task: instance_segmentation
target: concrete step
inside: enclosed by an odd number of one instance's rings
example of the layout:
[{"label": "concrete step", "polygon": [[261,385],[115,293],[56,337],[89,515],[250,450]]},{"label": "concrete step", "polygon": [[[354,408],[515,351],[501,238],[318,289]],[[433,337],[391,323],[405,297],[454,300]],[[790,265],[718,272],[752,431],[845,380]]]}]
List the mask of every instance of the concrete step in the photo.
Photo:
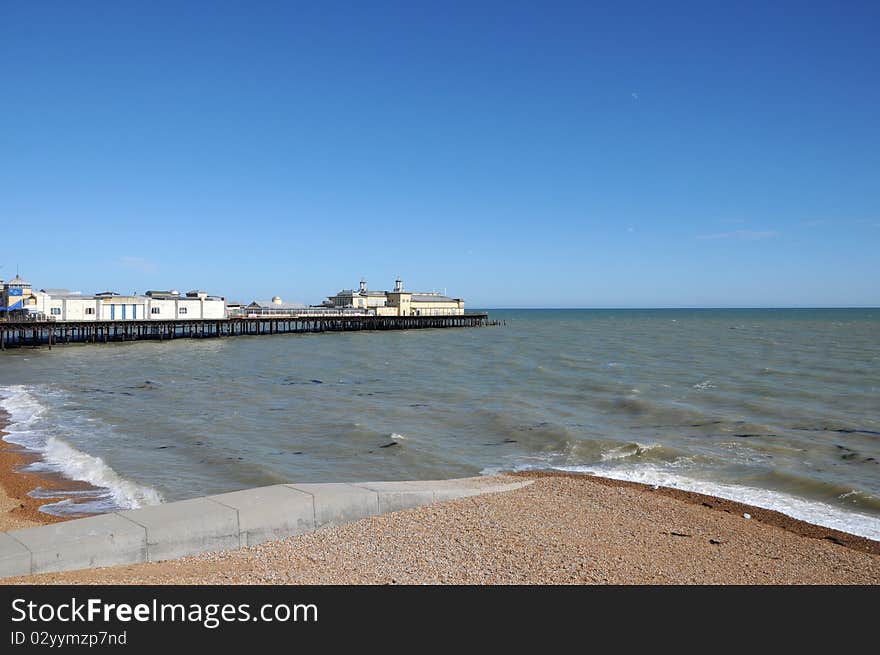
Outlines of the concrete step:
[{"label": "concrete step", "polygon": [[151,506],[135,510],[111,513],[0,534],[0,578],[60,571],[173,559],[200,553],[235,549],[359,520],[366,517],[479,494],[509,491],[531,484],[528,480],[477,477],[453,480],[347,483],[282,484]]}]

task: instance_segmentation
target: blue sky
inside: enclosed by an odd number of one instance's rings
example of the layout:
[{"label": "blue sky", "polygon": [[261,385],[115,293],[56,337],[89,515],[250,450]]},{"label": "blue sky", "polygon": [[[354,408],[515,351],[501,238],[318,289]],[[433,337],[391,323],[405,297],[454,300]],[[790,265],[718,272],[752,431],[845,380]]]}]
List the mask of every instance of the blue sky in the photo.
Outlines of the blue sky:
[{"label": "blue sky", "polygon": [[0,0],[0,221],[5,231],[0,277],[12,277],[16,267],[36,286],[128,292],[150,288],[203,288],[241,301],[272,296],[311,303],[366,276],[372,288],[388,288],[399,274],[411,290],[446,289],[475,307],[880,306],[880,3],[842,3],[576,3],[12,2]]}]

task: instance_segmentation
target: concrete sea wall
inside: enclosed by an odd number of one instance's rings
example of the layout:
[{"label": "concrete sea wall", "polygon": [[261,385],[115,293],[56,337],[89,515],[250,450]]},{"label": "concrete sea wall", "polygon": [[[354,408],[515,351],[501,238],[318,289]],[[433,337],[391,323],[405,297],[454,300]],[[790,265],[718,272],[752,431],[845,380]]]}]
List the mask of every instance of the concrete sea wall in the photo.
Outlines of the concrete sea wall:
[{"label": "concrete sea wall", "polygon": [[16,576],[172,559],[205,552],[229,550],[355,521],[371,516],[469,496],[514,490],[532,482],[522,480],[477,477],[453,480],[349,483],[282,484],[163,504],[140,509],[100,515],[0,534],[0,577]]}]

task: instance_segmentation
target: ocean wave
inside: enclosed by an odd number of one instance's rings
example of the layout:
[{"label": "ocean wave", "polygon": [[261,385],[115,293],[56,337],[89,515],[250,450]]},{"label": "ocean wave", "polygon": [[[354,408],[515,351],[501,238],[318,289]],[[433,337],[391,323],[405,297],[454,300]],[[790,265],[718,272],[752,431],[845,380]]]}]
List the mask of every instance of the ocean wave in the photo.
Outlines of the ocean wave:
[{"label": "ocean wave", "polygon": [[[21,385],[14,385],[0,389],[0,406],[9,416],[9,425],[4,428],[6,441],[20,445],[38,454],[40,459],[29,466],[27,470],[55,472],[68,479],[86,482],[97,488],[88,500],[70,500],[44,505],[40,510],[53,514],[88,513],[121,509],[134,509],[163,502],[158,491],[151,487],[138,484],[121,476],[101,458],[93,456],[75,447],[58,435],[64,431],[51,420],[52,404],[41,400],[39,390]],[[58,491],[53,495],[82,496],[88,498],[90,494],[77,494]],[[51,397],[51,392],[46,392],[46,397]]]},{"label": "ocean wave", "polygon": [[685,425],[704,421],[707,417],[698,408],[679,401],[663,402],[640,395],[631,394],[599,399],[595,401],[596,406],[607,414],[623,416],[629,419],[637,419],[644,425],[660,424]]},{"label": "ocean wave", "polygon": [[611,461],[640,456],[654,449],[661,448],[661,444],[653,444],[645,445],[633,442],[625,444],[619,447],[613,448],[601,454],[601,461]]},{"label": "ocean wave", "polygon": [[121,508],[132,509],[160,503],[162,498],[155,489],[137,484],[122,477],[99,457],[95,457],[81,451],[57,437],[50,437],[43,452],[44,465],[51,470],[55,470],[72,479],[86,482],[96,487],[107,489],[116,505]]}]

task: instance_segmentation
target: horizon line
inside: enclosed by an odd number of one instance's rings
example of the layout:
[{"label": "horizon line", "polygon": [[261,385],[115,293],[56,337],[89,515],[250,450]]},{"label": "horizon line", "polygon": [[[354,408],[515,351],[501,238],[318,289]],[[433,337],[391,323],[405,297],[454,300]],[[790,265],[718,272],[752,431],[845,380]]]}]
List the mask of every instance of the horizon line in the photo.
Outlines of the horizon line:
[{"label": "horizon line", "polygon": [[474,307],[473,309],[492,310],[552,310],[557,311],[600,310],[616,311],[621,310],[747,310],[849,310],[880,309],[880,305],[834,305],[814,306],[810,305],[784,306],[777,306],[772,306],[593,306],[571,307],[535,306]]}]

